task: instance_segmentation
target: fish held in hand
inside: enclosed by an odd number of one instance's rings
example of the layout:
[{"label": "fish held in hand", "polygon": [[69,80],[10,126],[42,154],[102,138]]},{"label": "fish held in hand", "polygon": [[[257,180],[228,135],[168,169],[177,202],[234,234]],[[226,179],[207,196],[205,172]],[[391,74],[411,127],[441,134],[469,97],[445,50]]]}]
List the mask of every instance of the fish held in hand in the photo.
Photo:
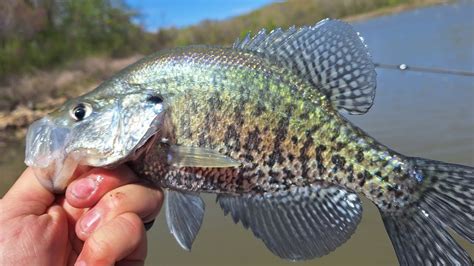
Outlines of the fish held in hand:
[{"label": "fish held in hand", "polygon": [[364,195],[378,207],[400,263],[404,265],[437,264],[472,265],[471,257],[453,239],[447,231],[449,227],[472,243],[474,238],[474,168],[402,155],[381,144],[345,119],[338,111],[362,115],[370,109],[375,98],[376,73],[368,51],[358,34],[345,22],[326,19],[313,26],[260,32],[235,43],[232,48],[197,46],[164,51],[148,56],[123,70],[91,92],[67,102],[57,110],[31,125],[27,136],[26,163],[34,168],[37,176],[45,187],[61,193],[70,182],[69,177],[78,164],[109,168],[126,163],[142,178],[167,191],[166,213],[169,229],[181,246],[189,251],[201,226],[205,209],[200,193],[214,193],[224,212],[253,232],[275,254],[287,260],[305,260],[328,254],[350,238],[361,219],[362,207],[359,195]]}]

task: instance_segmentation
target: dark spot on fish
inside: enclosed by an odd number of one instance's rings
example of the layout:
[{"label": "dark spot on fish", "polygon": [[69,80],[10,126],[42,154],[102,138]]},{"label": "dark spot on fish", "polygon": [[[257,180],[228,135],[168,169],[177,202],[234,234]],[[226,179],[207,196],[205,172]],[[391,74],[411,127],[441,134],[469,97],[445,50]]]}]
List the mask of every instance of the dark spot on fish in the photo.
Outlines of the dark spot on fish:
[{"label": "dark spot on fish", "polygon": [[369,171],[365,170],[364,171],[364,175],[366,180],[368,180],[372,179],[373,176],[372,175]]},{"label": "dark spot on fish", "polygon": [[353,171],[353,165],[351,164],[350,163],[346,169],[346,171],[352,173]]},{"label": "dark spot on fish", "polygon": [[198,138],[199,146],[205,146],[207,142],[206,139],[205,132],[201,132],[201,135],[200,133]]},{"label": "dark spot on fish", "polygon": [[269,184],[279,184],[279,182],[276,178],[275,179],[272,175],[270,179],[269,177]]},{"label": "dark spot on fish", "polygon": [[254,130],[252,131],[248,134],[246,142],[243,147],[246,150],[253,150],[258,149],[259,145],[261,141],[260,135],[261,135],[260,131],[259,131],[258,127]]},{"label": "dark spot on fish", "polygon": [[289,170],[289,169],[285,167],[284,169],[283,167],[284,178],[287,178],[285,179],[290,180],[294,178],[295,176],[292,171]]},{"label": "dark spot on fish", "polygon": [[312,147],[313,145],[313,141],[312,137],[307,137],[304,143],[303,144],[302,148],[300,150],[299,161],[305,165],[309,158],[308,159],[307,153],[308,149]]},{"label": "dark spot on fish", "polygon": [[275,163],[276,159],[276,155],[277,156],[274,152],[272,153],[268,156],[268,160],[266,161],[266,165],[270,166],[268,167],[273,167]]},{"label": "dark spot on fish", "polygon": [[220,90],[214,90],[214,92],[208,98],[208,103],[209,109],[215,111],[219,111],[222,107],[223,102],[222,99]]},{"label": "dark spot on fish", "polygon": [[345,158],[336,154],[337,155],[333,155],[331,159],[332,162],[335,166],[336,170],[341,169],[343,169],[345,164]]},{"label": "dark spot on fish", "polygon": [[401,173],[401,166],[397,166],[392,170],[396,173]]},{"label": "dark spot on fish", "polygon": [[398,189],[396,189],[394,194],[396,195],[394,196],[398,198],[404,195],[404,192],[402,190]]},{"label": "dark spot on fish", "polygon": [[241,147],[240,139],[237,132],[235,125],[232,124],[228,126],[224,135],[224,143],[230,143],[232,139],[233,141],[234,139],[234,147],[233,147],[235,152],[239,152]]},{"label": "dark spot on fish", "polygon": [[234,108],[234,110],[233,111],[235,119],[235,124],[241,127],[244,123],[243,112],[245,107],[245,103],[240,102],[242,103],[238,105]]},{"label": "dark spot on fish", "polygon": [[295,157],[293,154],[289,153],[288,155],[288,159],[290,162],[294,162],[292,161],[296,158]]},{"label": "dark spot on fish", "polygon": [[355,157],[358,163],[361,163],[364,159],[364,155],[362,150],[359,150],[356,155],[356,157]]},{"label": "dark spot on fish", "polygon": [[289,121],[289,117],[291,117],[291,109],[289,115],[279,120],[277,127],[275,129],[275,140],[274,142],[273,153],[269,156],[269,160],[267,164],[271,167],[278,161],[279,163],[284,161],[284,158],[279,158],[283,156],[281,156],[281,152],[280,148],[281,144],[286,137],[288,132]]},{"label": "dark spot on fish", "polygon": [[282,154],[280,154],[277,159],[278,164],[282,165],[285,161],[284,155],[283,157]]},{"label": "dark spot on fish", "polygon": [[244,155],[245,160],[250,161],[248,162],[253,162],[254,161],[254,157],[250,154],[249,155],[248,153]]},{"label": "dark spot on fish", "polygon": [[352,182],[354,178],[352,174],[349,174],[347,177],[348,182]]},{"label": "dark spot on fish", "polygon": [[292,142],[295,146],[297,144],[298,140],[299,139],[295,136],[292,136],[291,139]]},{"label": "dark spot on fish", "polygon": [[312,138],[312,137],[316,131],[317,131],[319,127],[316,125],[313,126],[309,129],[305,131],[305,134],[307,138]]},{"label": "dark spot on fish", "polygon": [[[383,195],[383,192],[380,191],[377,195],[377,198],[379,198],[383,197],[384,193]],[[383,202],[384,206],[386,203],[387,202]]]},{"label": "dark spot on fish", "polygon": [[358,180],[359,178],[359,183],[358,183],[360,187],[364,186],[365,182],[366,182],[366,178],[364,173],[359,172],[357,175]]},{"label": "dark spot on fish", "polygon": [[316,155],[317,167],[320,175],[321,174],[325,172],[324,161],[322,154],[326,149],[327,148],[323,145],[319,145],[315,150]]},{"label": "dark spot on fish", "polygon": [[346,143],[341,142],[337,142],[335,147],[336,151],[339,151],[343,149],[346,145]]}]

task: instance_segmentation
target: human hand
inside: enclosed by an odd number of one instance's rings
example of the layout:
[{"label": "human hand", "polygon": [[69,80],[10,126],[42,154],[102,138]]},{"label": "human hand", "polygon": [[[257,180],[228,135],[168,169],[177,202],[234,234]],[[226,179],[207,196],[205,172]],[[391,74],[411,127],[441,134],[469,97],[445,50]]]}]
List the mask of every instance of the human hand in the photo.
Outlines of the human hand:
[{"label": "human hand", "polygon": [[74,175],[79,177],[69,185],[65,195],[54,195],[40,185],[30,168],[26,169],[14,185],[0,201],[0,265],[111,265],[115,263],[122,265],[143,265],[146,256],[147,244],[143,223],[153,221],[162,206],[163,196],[162,191],[137,184],[138,179],[128,167],[121,166],[114,170],[98,169],[79,169]]}]

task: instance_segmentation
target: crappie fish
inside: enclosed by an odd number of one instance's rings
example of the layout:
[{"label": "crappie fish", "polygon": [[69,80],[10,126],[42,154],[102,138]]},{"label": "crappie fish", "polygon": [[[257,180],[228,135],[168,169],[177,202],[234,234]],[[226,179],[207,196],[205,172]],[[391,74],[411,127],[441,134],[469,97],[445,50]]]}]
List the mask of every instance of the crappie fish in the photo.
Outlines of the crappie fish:
[{"label": "crappie fish", "polygon": [[58,109],[30,126],[27,137],[26,163],[34,168],[38,178],[45,187],[57,192],[64,191],[77,164],[108,168],[127,163],[138,176],[167,191],[166,216],[170,231],[183,248],[189,250],[201,226],[205,207],[199,193],[215,193],[224,212],[253,232],[275,254],[287,260],[305,260],[328,254],[350,238],[361,219],[362,207],[359,195],[364,195],[378,207],[400,263],[404,265],[444,264],[471,265],[472,261],[466,251],[447,233],[449,227],[472,243],[474,238],[474,168],[402,155],[381,144],[345,119],[338,111],[361,115],[369,110],[375,97],[376,73],[368,51],[359,35],[345,22],[326,19],[313,26],[259,33],[236,42],[232,48],[197,46],[164,51],[149,56],[126,68],[91,92],[67,102]]}]

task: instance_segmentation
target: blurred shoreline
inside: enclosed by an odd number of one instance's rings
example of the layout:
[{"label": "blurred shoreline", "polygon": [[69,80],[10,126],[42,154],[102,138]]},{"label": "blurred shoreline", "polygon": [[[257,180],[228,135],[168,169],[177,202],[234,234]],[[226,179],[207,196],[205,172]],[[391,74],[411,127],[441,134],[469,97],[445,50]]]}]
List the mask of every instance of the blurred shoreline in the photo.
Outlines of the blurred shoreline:
[{"label": "blurred shoreline", "polygon": [[[105,56],[91,56],[60,68],[49,70],[38,70],[30,74],[25,74],[8,79],[0,88],[0,146],[7,142],[23,138],[26,132],[26,127],[34,121],[45,115],[58,106],[64,103],[67,99],[75,97],[93,89],[103,81],[125,67],[140,59],[143,55],[134,55],[118,59]],[[351,22],[366,20],[376,17],[394,14],[407,10],[451,2],[447,0],[419,0],[414,2],[385,7],[355,15],[346,16],[341,19]]]}]

